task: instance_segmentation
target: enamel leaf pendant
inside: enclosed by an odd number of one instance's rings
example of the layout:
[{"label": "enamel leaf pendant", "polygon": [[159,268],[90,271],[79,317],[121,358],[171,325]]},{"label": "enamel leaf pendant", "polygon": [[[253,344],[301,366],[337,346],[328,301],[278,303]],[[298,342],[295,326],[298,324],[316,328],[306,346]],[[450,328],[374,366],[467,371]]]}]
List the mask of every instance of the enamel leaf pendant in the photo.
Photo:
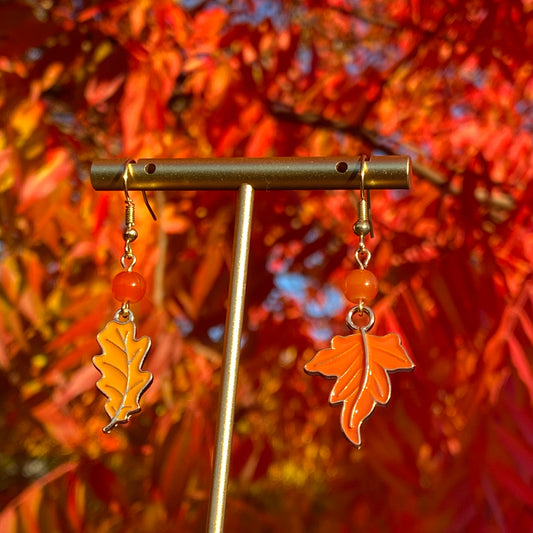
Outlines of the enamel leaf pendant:
[{"label": "enamel leaf pendant", "polygon": [[130,310],[127,321],[120,321],[116,315],[96,337],[103,353],[93,357],[93,364],[103,374],[96,384],[98,389],[108,398],[105,405],[105,409],[111,420],[102,430],[108,434],[117,424],[127,422],[132,415],[140,411],[140,398],[150,385],[153,378],[151,373],[141,368],[151,344],[150,338],[146,336],[136,339],[136,327]]},{"label": "enamel leaf pendant", "polygon": [[320,374],[327,377],[337,377],[336,382],[331,391],[329,399],[330,404],[334,405],[342,402],[341,427],[347,438],[356,446],[361,446],[360,428],[363,422],[372,412],[376,404],[385,405],[391,397],[391,386],[388,374],[397,371],[414,369],[414,365],[401,343],[400,338],[397,334],[388,334],[382,337],[366,334],[366,328],[361,328],[355,333],[348,336],[335,336],[331,342],[331,347],[320,351],[305,366],[305,370],[312,374]]}]

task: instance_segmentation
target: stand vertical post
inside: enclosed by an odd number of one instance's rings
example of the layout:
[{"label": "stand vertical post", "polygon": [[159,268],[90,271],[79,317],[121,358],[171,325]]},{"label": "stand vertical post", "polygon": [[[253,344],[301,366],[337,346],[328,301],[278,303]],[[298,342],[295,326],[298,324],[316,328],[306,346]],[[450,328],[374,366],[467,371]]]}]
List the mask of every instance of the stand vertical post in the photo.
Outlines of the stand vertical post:
[{"label": "stand vertical post", "polygon": [[239,188],[237,205],[238,209],[235,224],[233,250],[233,266],[231,275],[229,295],[229,309],[226,320],[224,347],[224,356],[218,427],[214,463],[213,485],[211,495],[208,529],[208,533],[222,533],[224,528],[224,522],[232,438],[235,402],[245,297],[252,217],[254,189],[250,184],[243,184]]}]

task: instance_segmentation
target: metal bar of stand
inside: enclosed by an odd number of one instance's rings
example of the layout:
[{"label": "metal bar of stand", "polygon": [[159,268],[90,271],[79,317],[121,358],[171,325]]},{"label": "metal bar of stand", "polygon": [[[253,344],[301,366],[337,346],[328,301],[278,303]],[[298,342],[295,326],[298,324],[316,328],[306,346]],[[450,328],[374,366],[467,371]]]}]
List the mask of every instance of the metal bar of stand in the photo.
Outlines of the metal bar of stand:
[{"label": "metal bar of stand", "polygon": [[[140,159],[131,165],[128,186],[130,190],[236,190],[244,183],[250,184],[255,190],[308,190],[333,189],[355,190],[360,188],[361,158],[321,157],[314,158],[280,157],[278,158],[231,158],[209,159]],[[409,189],[411,174],[411,163],[408,156],[372,156],[365,163],[365,189]],[[93,186],[96,190],[123,190],[123,182],[124,162],[113,160],[95,160],[91,169],[91,178]]]},{"label": "metal bar of stand", "polygon": [[226,320],[224,348],[224,361],[216,446],[214,462],[213,483],[210,504],[208,533],[223,533],[227,487],[228,485],[232,437],[241,337],[243,322],[247,274],[251,229],[254,191],[251,185],[244,184],[239,187],[237,217],[235,223],[233,253],[233,265],[230,284],[229,300],[230,305]]}]

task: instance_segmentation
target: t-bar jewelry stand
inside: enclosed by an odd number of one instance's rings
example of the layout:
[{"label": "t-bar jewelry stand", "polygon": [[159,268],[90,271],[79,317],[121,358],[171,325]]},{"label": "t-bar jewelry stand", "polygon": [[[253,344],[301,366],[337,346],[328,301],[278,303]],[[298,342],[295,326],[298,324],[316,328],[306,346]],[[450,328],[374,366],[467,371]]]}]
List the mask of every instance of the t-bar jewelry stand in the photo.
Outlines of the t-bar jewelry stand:
[{"label": "t-bar jewelry stand", "polygon": [[[224,346],[224,362],[220,400],[219,416],[208,527],[208,533],[223,533],[238,370],[252,217],[254,190],[359,190],[361,186],[361,171],[364,165],[364,188],[369,189],[406,189],[410,188],[411,164],[408,156],[373,156],[368,160],[358,157],[339,158],[330,157],[308,158],[289,157],[275,158],[171,159],[141,159],[131,164],[128,185],[128,190],[238,190],[238,206],[234,233],[233,262],[230,284],[230,306],[226,319]],[[93,163],[91,170],[91,182],[95,190],[123,190],[124,161],[98,160]]]}]

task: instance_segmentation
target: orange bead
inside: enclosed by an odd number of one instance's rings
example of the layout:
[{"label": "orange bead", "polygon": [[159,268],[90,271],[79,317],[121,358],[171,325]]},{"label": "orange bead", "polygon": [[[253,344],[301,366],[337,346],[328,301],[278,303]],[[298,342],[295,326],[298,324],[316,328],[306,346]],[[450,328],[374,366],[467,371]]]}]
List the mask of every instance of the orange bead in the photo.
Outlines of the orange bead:
[{"label": "orange bead", "polygon": [[373,300],[376,296],[378,292],[378,282],[376,276],[370,271],[361,269],[357,269],[349,273],[345,281],[344,290],[345,297],[352,303],[358,303],[363,300]]},{"label": "orange bead", "polygon": [[144,297],[146,290],[146,283],[143,277],[139,273],[132,271],[123,271],[116,275],[112,283],[112,291],[114,298],[122,302],[137,302]]}]

